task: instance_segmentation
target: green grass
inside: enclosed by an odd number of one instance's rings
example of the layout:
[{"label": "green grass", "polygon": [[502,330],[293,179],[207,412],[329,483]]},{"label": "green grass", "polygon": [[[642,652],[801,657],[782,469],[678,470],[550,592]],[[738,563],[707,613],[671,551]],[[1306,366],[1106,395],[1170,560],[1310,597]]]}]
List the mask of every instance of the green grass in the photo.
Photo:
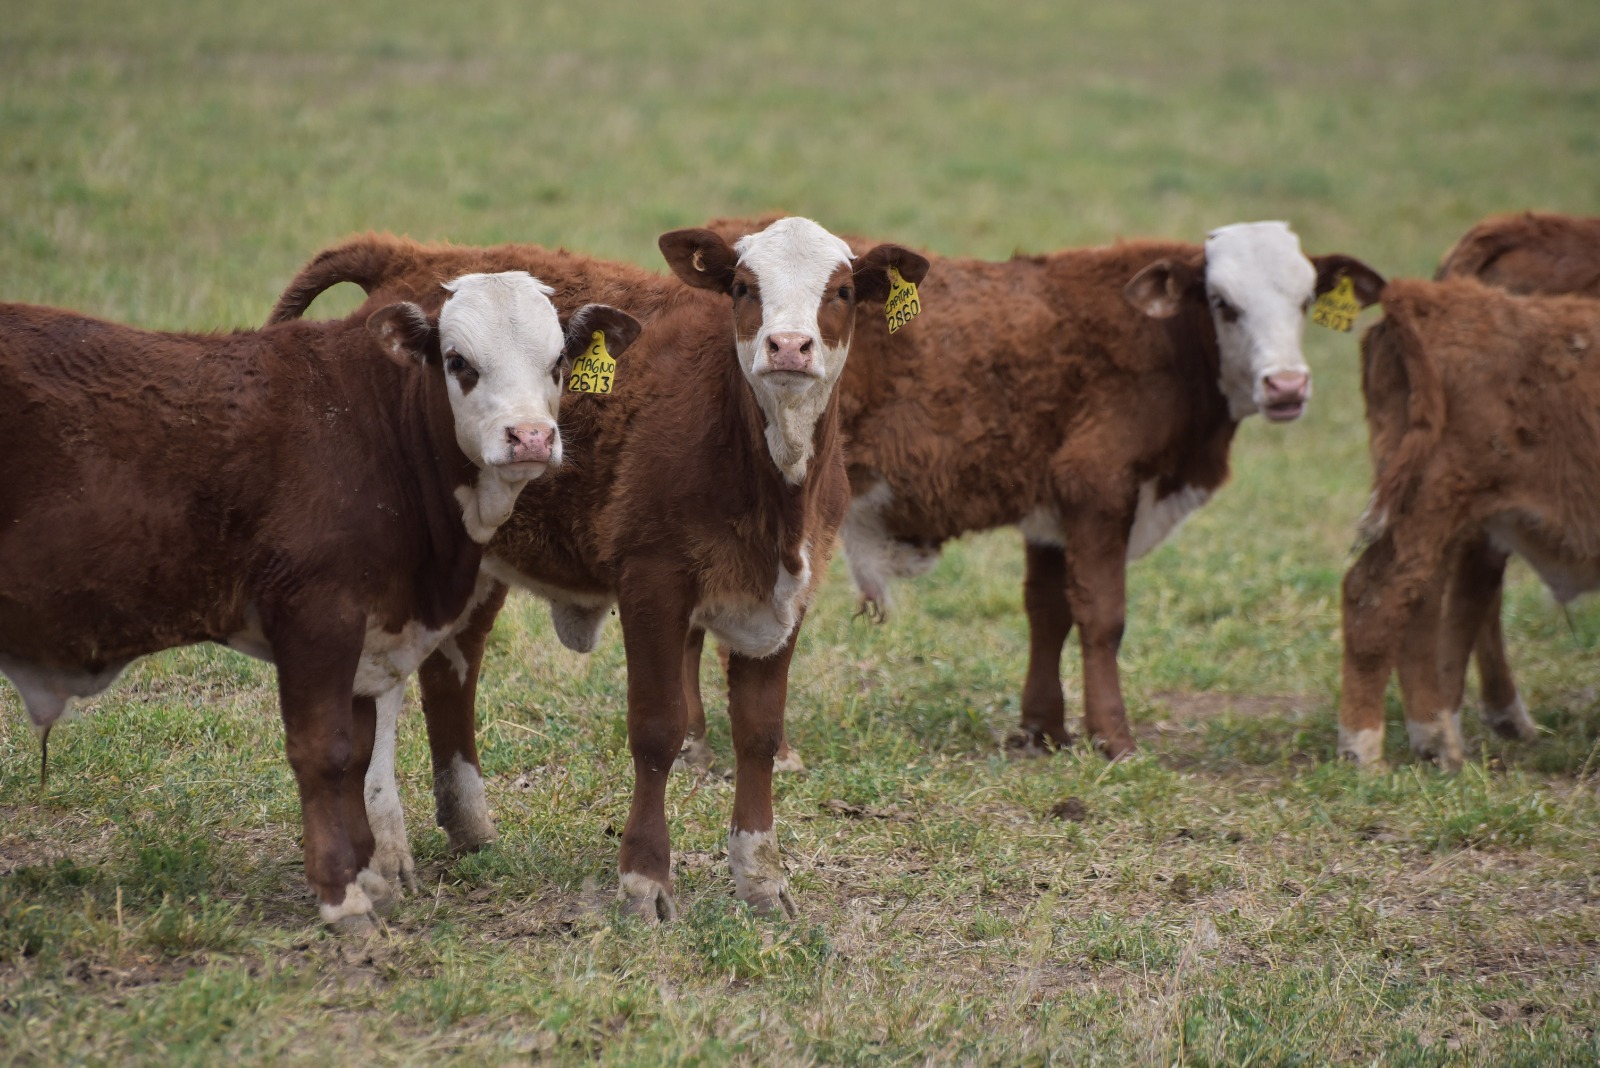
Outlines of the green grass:
[{"label": "green grass", "polygon": [[[270,669],[214,648],[152,657],[52,741],[50,781],[38,784],[38,748],[9,687],[0,724],[0,1060],[26,1064],[276,1062],[800,1063],[1591,1064],[1600,1059],[1600,701],[1593,676],[1600,606],[1580,602],[1567,619],[1518,564],[1507,596],[1507,633],[1541,740],[1507,744],[1468,724],[1471,766],[1453,779],[1412,763],[1392,729],[1387,775],[1363,775],[1333,760],[1339,584],[1368,482],[1353,336],[1309,335],[1317,396],[1300,424],[1241,428],[1232,485],[1132,575],[1124,680],[1143,755],[1114,767],[1081,750],[1011,763],[995,742],[1014,721],[1025,646],[1017,539],[1005,532],[952,545],[935,573],[899,591],[900,615],[881,629],[856,619],[839,562],[804,632],[791,683],[790,732],[812,770],[779,783],[779,833],[804,917],[788,925],[753,919],[732,901],[722,848],[732,788],[720,779],[674,779],[669,794],[681,920],[653,931],[619,919],[609,898],[630,780],[621,710],[626,676],[615,629],[587,659],[560,650],[538,605],[515,600],[494,637],[483,682],[481,747],[502,841],[478,856],[450,858],[432,817],[420,716],[404,722],[399,767],[423,884],[373,943],[339,942],[314,925]],[[830,3],[783,8],[705,0],[655,10],[604,0],[579,6],[86,3],[10,5],[0,41],[0,298],[61,304],[153,328],[218,329],[258,323],[302,260],[353,230],[384,229],[461,242],[540,241],[657,266],[656,234],[716,215],[788,208],[842,229],[988,258],[1145,234],[1197,239],[1212,226],[1250,218],[1289,218],[1310,250],[1352,252],[1389,274],[1421,274],[1480,215],[1529,207],[1600,214],[1600,7],[1576,0],[1306,6],[1107,4]],[[712,741],[730,751],[714,697]]]}]

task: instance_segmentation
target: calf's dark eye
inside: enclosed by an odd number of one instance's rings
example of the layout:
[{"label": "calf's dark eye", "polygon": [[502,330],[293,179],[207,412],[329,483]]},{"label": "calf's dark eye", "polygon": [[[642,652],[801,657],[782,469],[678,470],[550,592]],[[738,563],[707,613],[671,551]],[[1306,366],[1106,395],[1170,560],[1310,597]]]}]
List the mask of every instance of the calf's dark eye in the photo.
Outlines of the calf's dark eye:
[{"label": "calf's dark eye", "polygon": [[467,362],[461,355],[452,352],[446,356],[444,364],[446,371],[453,375],[458,375],[468,368]]},{"label": "calf's dark eye", "polygon": [[743,282],[735,281],[730,290],[731,296],[735,299],[741,299],[749,295],[749,287]]},{"label": "calf's dark eye", "polygon": [[848,302],[853,299],[853,290],[848,286],[841,286],[836,293],[839,300]]}]

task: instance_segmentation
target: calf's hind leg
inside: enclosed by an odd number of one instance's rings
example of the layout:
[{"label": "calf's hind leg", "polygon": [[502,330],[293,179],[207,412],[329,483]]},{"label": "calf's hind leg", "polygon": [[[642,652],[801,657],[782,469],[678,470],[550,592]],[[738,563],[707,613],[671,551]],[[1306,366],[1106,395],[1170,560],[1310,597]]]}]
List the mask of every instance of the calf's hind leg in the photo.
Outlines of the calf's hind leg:
[{"label": "calf's hind leg", "polygon": [[1013,747],[1029,752],[1040,752],[1071,744],[1073,738],[1065,723],[1065,698],[1060,675],[1061,652],[1074,622],[1066,591],[1067,571],[1065,551],[1058,546],[1025,542],[1024,603],[1029,633],[1029,655],[1022,693],[1019,731],[1012,741]]},{"label": "calf's hind leg", "polygon": [[477,685],[487,640],[508,592],[506,586],[495,582],[459,627],[420,666],[418,678],[432,761],[437,824],[447,832],[451,850],[458,853],[475,851],[498,837],[487,804],[475,740]]}]

